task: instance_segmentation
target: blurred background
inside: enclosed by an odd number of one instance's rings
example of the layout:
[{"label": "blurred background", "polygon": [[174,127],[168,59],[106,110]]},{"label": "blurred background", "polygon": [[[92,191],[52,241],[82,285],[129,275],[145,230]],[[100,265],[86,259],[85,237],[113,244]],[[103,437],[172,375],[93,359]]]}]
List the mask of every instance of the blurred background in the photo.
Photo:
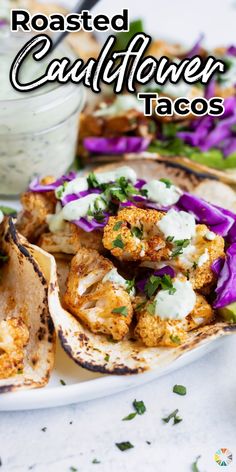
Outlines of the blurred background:
[{"label": "blurred background", "polygon": [[[161,36],[167,39],[190,43],[203,31],[206,36],[206,46],[211,47],[221,44],[235,42],[236,36],[235,30],[236,20],[236,0],[165,0],[145,0],[145,2],[141,0],[122,0],[118,2],[107,0],[101,0],[99,5],[94,10],[94,12],[100,12],[104,11],[108,14],[112,15],[125,8],[129,8],[131,18],[143,18],[146,26],[146,30],[157,37]],[[68,8],[72,7],[77,2],[73,0],[54,0],[54,3],[60,4]],[[51,3],[46,0],[40,0],[45,4]]]}]

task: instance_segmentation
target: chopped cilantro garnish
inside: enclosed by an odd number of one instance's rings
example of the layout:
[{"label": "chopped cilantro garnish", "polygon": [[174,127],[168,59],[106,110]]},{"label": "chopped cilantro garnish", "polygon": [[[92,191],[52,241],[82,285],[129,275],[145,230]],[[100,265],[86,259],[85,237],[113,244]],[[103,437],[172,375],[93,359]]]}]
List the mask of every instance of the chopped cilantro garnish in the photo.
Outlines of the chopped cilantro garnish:
[{"label": "chopped cilantro garnish", "polygon": [[143,401],[138,401],[135,399],[133,403],[133,405],[138,415],[141,415],[145,413],[146,409],[146,407]]},{"label": "chopped cilantro garnish", "polygon": [[192,472],[200,472],[198,466],[198,462],[201,457],[200,455],[198,456],[197,457],[195,461],[192,465],[191,470],[192,468]]},{"label": "chopped cilantro garnish", "polygon": [[121,227],[123,223],[122,221],[117,221],[119,222],[116,222],[113,228],[114,231],[118,231]]},{"label": "chopped cilantro garnish", "polygon": [[129,421],[135,418],[137,414],[137,412],[132,412],[134,413],[131,413],[122,419],[122,421]]},{"label": "chopped cilantro garnish", "polygon": [[179,336],[175,335],[170,335],[170,340],[174,343],[178,345],[181,344],[181,340],[180,340]]},{"label": "chopped cilantro garnish", "polygon": [[99,186],[99,182],[97,180],[96,175],[92,172],[88,174],[87,180],[89,187],[90,188],[97,188]]},{"label": "chopped cilantro garnish", "polygon": [[113,248],[119,248],[123,249],[125,245],[120,235],[119,234],[115,240],[113,240],[112,244]]},{"label": "chopped cilantro garnish", "polygon": [[66,384],[66,382],[62,379],[60,379],[60,381],[61,385],[65,386]]},{"label": "chopped cilantro garnish", "polygon": [[176,290],[173,286],[172,280],[170,276],[169,275],[165,275],[161,277],[153,275],[148,279],[148,280],[145,286],[145,292],[148,297],[151,298],[159,287],[160,287],[164,290],[168,290],[170,294],[174,294]]},{"label": "chopped cilantro garnish", "polygon": [[146,443],[149,445],[151,445],[151,442],[147,440],[146,439]]},{"label": "chopped cilantro garnish", "polygon": [[190,245],[190,240],[188,239],[184,239],[182,240],[175,240],[174,243],[175,247],[172,252],[172,258],[176,257],[182,254],[183,254],[183,249]]},{"label": "chopped cilantro garnish", "polygon": [[117,447],[120,451],[125,451],[129,449],[134,448],[134,447],[129,441],[125,441],[127,442],[115,443]]},{"label": "chopped cilantro garnish", "polygon": [[181,418],[177,416],[179,410],[177,409],[175,410],[166,417],[161,419],[166,423],[170,423],[169,422],[173,417],[173,425],[177,424],[183,420]]},{"label": "chopped cilantro garnish", "polygon": [[155,314],[156,302],[154,301],[152,302],[150,302],[147,306],[147,310],[149,314],[153,315]]},{"label": "chopped cilantro garnish", "polygon": [[4,214],[2,215],[9,216],[16,216],[17,214],[17,210],[7,206],[0,206],[0,211]]},{"label": "chopped cilantro garnish", "polygon": [[113,314],[120,314],[124,316],[128,316],[128,310],[126,306],[122,306],[120,307],[114,308],[112,311]]},{"label": "chopped cilantro garnish", "polygon": [[122,419],[122,421],[128,421],[134,419],[136,415],[141,415],[145,413],[146,409],[145,405],[143,401],[137,401],[136,398],[133,402],[133,406],[135,410],[135,412],[130,413],[130,414]]},{"label": "chopped cilantro garnish", "polygon": [[110,358],[110,355],[108,354],[106,354],[104,358],[105,361],[108,362],[109,362]]},{"label": "chopped cilantro garnish", "polygon": [[145,196],[143,197],[148,197],[148,190],[146,189],[140,189],[140,195]]},{"label": "chopped cilantro garnish", "polygon": [[174,240],[174,236],[168,236],[166,239],[167,242],[172,242]]},{"label": "chopped cilantro garnish", "polygon": [[133,280],[126,280],[126,289],[129,294],[132,293],[133,290],[135,286],[135,279],[131,279]]},{"label": "chopped cilantro garnish", "polygon": [[171,182],[172,181],[166,178],[162,178],[159,180],[165,184],[167,188],[169,188],[174,184]]},{"label": "chopped cilantro garnish", "polygon": [[198,265],[196,261],[194,261],[192,267],[194,269],[195,269],[199,266]]},{"label": "chopped cilantro garnish", "polygon": [[143,229],[136,227],[132,227],[131,232],[132,235],[139,239],[142,239],[143,233]]},{"label": "chopped cilantro garnish", "polygon": [[96,459],[93,459],[92,464],[100,464],[101,463],[98,459],[94,458]]},{"label": "chopped cilantro garnish", "polygon": [[70,472],[78,472],[78,469],[73,466],[70,467]]},{"label": "chopped cilantro garnish", "polygon": [[186,395],[187,391],[185,386],[181,385],[174,385],[173,390],[173,392],[177,394],[182,396]]},{"label": "chopped cilantro garnish", "polygon": [[68,182],[65,182],[55,190],[55,194],[57,198],[57,199],[61,199],[65,190],[67,185],[68,185]]},{"label": "chopped cilantro garnish", "polygon": [[127,201],[127,199],[131,198],[134,194],[138,194],[139,192],[125,177],[121,177],[112,183],[102,185],[102,188],[107,199],[108,200],[113,200],[111,199],[117,200],[121,202]]},{"label": "chopped cilantro garnish", "polygon": [[45,427],[41,428],[42,433],[43,432],[46,432],[47,431],[47,427]]}]

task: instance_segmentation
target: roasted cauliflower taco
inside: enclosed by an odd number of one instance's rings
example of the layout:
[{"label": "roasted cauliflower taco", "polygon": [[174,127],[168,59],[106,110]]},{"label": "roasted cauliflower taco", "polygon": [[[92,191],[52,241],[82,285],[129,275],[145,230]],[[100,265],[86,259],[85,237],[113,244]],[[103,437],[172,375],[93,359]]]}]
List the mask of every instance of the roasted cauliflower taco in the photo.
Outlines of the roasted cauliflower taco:
[{"label": "roasted cauliflower taco", "polygon": [[72,173],[57,180],[49,177],[40,181],[36,179],[22,198],[23,210],[18,219],[18,228],[21,233],[44,250],[54,255],[56,263],[51,265],[51,279],[56,283],[50,283],[49,305],[52,318],[64,350],[81,366],[99,372],[121,374],[142,372],[148,369],[162,366],[202,343],[236,329],[235,301],[236,297],[235,279],[236,275],[236,216],[233,212],[210,203],[182,189],[166,178],[153,178],[148,181],[138,178],[133,168],[124,166],[108,171],[81,176]]},{"label": "roasted cauliflower taco", "polygon": [[5,218],[0,226],[0,302],[1,306],[0,323],[0,393],[22,389],[42,387],[47,384],[54,362],[55,333],[49,312],[47,283],[37,259],[40,249],[31,247],[23,237],[16,231],[12,218]]}]

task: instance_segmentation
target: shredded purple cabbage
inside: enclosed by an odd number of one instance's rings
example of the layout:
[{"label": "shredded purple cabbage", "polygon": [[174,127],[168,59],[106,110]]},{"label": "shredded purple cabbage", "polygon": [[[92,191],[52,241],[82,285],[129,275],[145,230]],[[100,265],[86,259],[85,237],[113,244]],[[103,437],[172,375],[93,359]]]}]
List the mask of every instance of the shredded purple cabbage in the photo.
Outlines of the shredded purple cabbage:
[{"label": "shredded purple cabbage", "polygon": [[[232,96],[224,100],[224,105],[225,109],[223,114],[216,118],[212,116],[206,116],[200,119],[194,120],[189,130],[177,132],[177,137],[178,137],[191,146],[198,147],[202,152],[207,151],[212,148],[216,148],[221,150],[225,157],[235,152],[236,152],[236,134],[232,127],[236,125],[236,97]],[[206,95],[211,95],[212,91],[210,85]]]},{"label": "shredded purple cabbage", "polygon": [[111,138],[95,137],[91,137],[85,138],[83,142],[85,149],[92,153],[99,154],[112,154],[135,153],[145,151],[148,147],[150,143],[150,138],[145,137],[133,136],[123,136],[121,137]]},{"label": "shredded purple cabbage", "polygon": [[8,23],[6,19],[2,18],[0,18],[0,27],[3,27],[7,25]]},{"label": "shredded purple cabbage", "polygon": [[134,186],[136,188],[139,190],[141,190],[142,187],[147,183],[146,181],[142,179],[138,179]]},{"label": "shredded purple cabbage", "polygon": [[228,47],[226,52],[227,52],[228,55],[236,57],[236,46],[232,45]]},{"label": "shredded purple cabbage", "polygon": [[211,269],[213,272],[217,277],[217,279],[223,267],[224,263],[224,258],[218,257],[220,258],[218,258],[212,263],[211,268]]},{"label": "shredded purple cabbage", "polygon": [[99,222],[95,219],[93,219],[89,221],[85,218],[81,218],[78,220],[74,220],[73,223],[77,226],[79,227],[86,232],[91,232],[95,230],[99,230],[104,228],[106,225],[108,221],[109,216],[108,214],[104,214],[104,220],[101,222]]},{"label": "shredded purple cabbage", "polygon": [[35,192],[41,193],[51,191],[56,189],[64,183],[70,181],[74,180],[76,177],[76,173],[74,172],[70,172],[69,174],[65,175],[53,182],[45,185],[41,184],[39,178],[36,178],[30,183],[29,188],[30,191]]},{"label": "shredded purple cabbage", "polygon": [[204,34],[201,34],[196,42],[189,51],[185,53],[185,55],[187,58],[191,58],[199,54],[202,44],[204,38]]},{"label": "shredded purple cabbage", "polygon": [[102,190],[98,189],[90,189],[88,190],[79,192],[76,194],[69,194],[64,196],[60,199],[63,206],[64,206],[72,201],[74,201],[84,197],[90,194],[100,194]]},{"label": "shredded purple cabbage", "polygon": [[207,225],[212,231],[224,237],[225,237],[233,226],[235,221],[233,217],[225,212],[224,209],[219,208],[205,201],[194,195],[188,193],[184,193],[180,198],[176,205],[179,210],[183,210],[193,214],[198,223],[202,223]]},{"label": "shredded purple cabbage", "polygon": [[235,269],[236,265],[236,242],[227,249],[226,254],[226,258],[222,268],[220,272],[216,289],[216,294],[217,296],[213,306],[217,309],[222,308],[236,301],[236,273]]},{"label": "shredded purple cabbage", "polygon": [[206,99],[210,99],[210,98],[214,97],[215,93],[215,89],[216,83],[214,79],[211,79],[209,83],[205,88],[204,96]]}]

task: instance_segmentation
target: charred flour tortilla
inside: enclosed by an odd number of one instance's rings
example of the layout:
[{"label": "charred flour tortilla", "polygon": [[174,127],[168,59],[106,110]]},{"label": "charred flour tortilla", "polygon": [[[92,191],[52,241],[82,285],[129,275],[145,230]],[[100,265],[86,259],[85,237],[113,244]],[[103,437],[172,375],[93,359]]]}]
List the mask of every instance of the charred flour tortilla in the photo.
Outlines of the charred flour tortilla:
[{"label": "charred flour tortilla", "polygon": [[[65,351],[78,365],[96,372],[124,375],[142,372],[151,369],[162,369],[184,353],[225,334],[233,332],[236,326],[218,320],[212,308],[207,284],[214,283],[214,276],[211,266],[213,260],[225,258],[223,237],[213,234],[206,225],[197,225],[195,236],[194,258],[186,261],[191,263],[189,271],[185,271],[185,260],[173,261],[169,254],[170,250],[179,254],[178,249],[171,246],[173,239],[168,240],[170,233],[166,233],[164,237],[155,233],[155,225],[175,214],[176,210],[172,209],[164,215],[157,209],[143,209],[131,204],[131,208],[118,209],[105,224],[103,236],[104,253],[81,244],[81,230],[88,241],[88,233],[82,227],[76,234],[79,244],[70,252],[60,244],[52,251],[56,258],[33,246],[29,246],[31,253],[38,263],[49,284],[49,308],[58,336]],[[155,308],[152,288],[153,280],[146,291],[146,280],[143,294],[139,286],[144,265],[137,263],[141,257],[142,262],[152,264],[157,262],[162,249],[165,262],[171,260],[177,273],[184,271],[179,280],[172,283],[166,275],[165,283],[168,296],[178,293],[180,285],[188,291],[187,315],[180,314],[183,318],[189,316],[188,325],[181,325],[178,320],[179,314],[167,317],[164,312],[162,323],[157,320],[164,332],[154,334],[156,338],[152,339],[152,312],[148,308]],[[220,232],[224,236],[233,223],[227,214],[220,212],[206,203],[189,194],[180,196],[181,204],[186,205],[188,212],[181,211],[176,218],[186,222],[188,231],[177,233],[176,239],[180,244],[191,241],[193,220],[189,213],[194,203],[196,212],[204,207],[209,219],[220,215]],[[98,198],[93,186],[97,184],[96,175],[90,175],[89,182],[85,179],[78,182],[89,186],[87,195],[79,196],[68,203],[80,210],[83,206],[83,198],[91,198],[91,191]],[[42,192],[41,198],[48,200],[48,188],[44,189],[42,183],[36,183],[26,195],[37,203],[37,197]],[[55,233],[59,239],[65,236],[63,232],[69,228],[77,228],[73,220],[82,223],[73,212],[72,222],[64,224]],[[155,175],[154,171],[148,175],[151,169],[143,167],[140,174],[149,181]],[[138,300],[134,300],[132,285],[126,286],[133,278],[136,283]],[[130,170],[122,169],[136,185],[140,183]],[[129,184],[129,191],[137,196],[137,190]],[[173,278],[173,268],[166,266],[169,272],[169,277]],[[169,223],[164,227],[163,234],[171,227]],[[45,234],[52,237],[54,229]],[[199,291],[201,295],[201,302],[198,307]],[[166,178],[166,189],[171,184]],[[116,186],[125,182],[116,180]],[[200,256],[205,255],[200,266]],[[65,197],[59,192],[58,199]],[[132,307],[135,314],[132,320]],[[143,299],[142,308],[138,308]],[[143,330],[144,319],[146,332]],[[72,196],[77,192],[74,188]],[[152,269],[152,265],[146,266]]]},{"label": "charred flour tortilla", "polygon": [[[17,233],[12,220],[6,218],[0,226],[0,239],[1,261],[0,271],[1,275],[0,284],[0,303],[1,307],[0,320],[0,393],[24,389],[42,387],[47,384],[54,361],[55,334],[48,307],[48,284],[41,268],[43,256],[38,249],[30,246],[22,236]],[[47,268],[51,266],[47,257]]]},{"label": "charred flour tortilla", "polygon": [[69,269],[68,258],[63,261],[61,256],[57,267],[55,261],[51,266],[51,278],[55,281],[57,270],[59,285],[50,284],[49,302],[50,310],[59,339],[64,350],[78,365],[89,370],[106,374],[112,374],[121,375],[141,373],[153,369],[161,369],[169,365],[176,359],[198,347],[222,336],[233,333],[236,329],[236,324],[230,325],[221,321],[216,321],[213,323],[188,333],[188,337],[186,342],[180,346],[173,348],[158,347],[152,348],[144,346],[141,342],[132,338],[132,334],[130,334],[120,342],[113,342],[108,340],[107,336],[92,333],[77,319],[70,313],[63,308],[60,299],[63,293],[65,282]]}]

